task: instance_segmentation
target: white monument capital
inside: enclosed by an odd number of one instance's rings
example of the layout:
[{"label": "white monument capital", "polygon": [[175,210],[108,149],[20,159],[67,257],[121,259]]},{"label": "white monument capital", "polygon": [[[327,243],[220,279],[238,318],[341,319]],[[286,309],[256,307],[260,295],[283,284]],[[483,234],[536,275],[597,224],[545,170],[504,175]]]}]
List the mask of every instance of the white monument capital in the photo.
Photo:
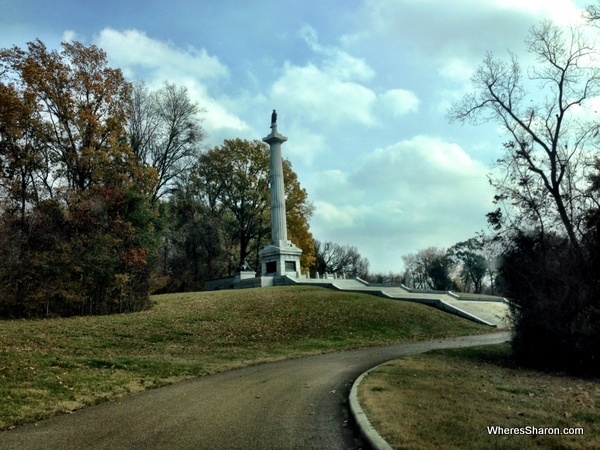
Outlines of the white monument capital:
[{"label": "white monument capital", "polygon": [[270,134],[262,139],[263,141],[264,142],[270,144],[274,143],[278,143],[280,144],[288,140],[288,138],[278,133],[276,124],[272,124],[271,127],[272,130]]}]

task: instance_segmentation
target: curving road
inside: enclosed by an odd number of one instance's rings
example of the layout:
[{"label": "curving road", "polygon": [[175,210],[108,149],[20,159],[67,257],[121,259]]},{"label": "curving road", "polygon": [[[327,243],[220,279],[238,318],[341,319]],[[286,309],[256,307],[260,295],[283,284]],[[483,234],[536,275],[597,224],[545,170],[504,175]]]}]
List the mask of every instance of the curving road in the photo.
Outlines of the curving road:
[{"label": "curving road", "polygon": [[235,370],[133,395],[48,420],[0,433],[0,449],[61,449],[258,449],[350,449],[363,447],[348,418],[348,395],[352,382],[363,372],[385,361],[434,349],[481,345],[503,342],[509,339],[509,332],[362,349],[307,357]]}]

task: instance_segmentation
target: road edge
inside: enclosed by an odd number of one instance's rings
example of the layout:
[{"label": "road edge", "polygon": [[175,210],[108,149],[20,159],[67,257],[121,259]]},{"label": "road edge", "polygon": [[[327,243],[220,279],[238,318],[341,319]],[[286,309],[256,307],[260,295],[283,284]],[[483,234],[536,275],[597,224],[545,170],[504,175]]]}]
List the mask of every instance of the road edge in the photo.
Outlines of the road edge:
[{"label": "road edge", "polygon": [[389,444],[378,432],[373,426],[362,409],[358,400],[358,388],[363,379],[372,371],[387,363],[387,361],[370,369],[359,376],[353,384],[350,392],[349,399],[350,410],[362,436],[374,450],[394,450]]},{"label": "road edge", "polygon": [[[360,405],[358,398],[358,389],[362,381],[369,373],[390,362],[403,357],[391,359],[375,366],[361,374],[354,382],[350,391],[349,400],[350,411],[358,427],[360,434],[369,444],[374,450],[393,450],[389,443],[385,440],[373,426]],[[505,342],[510,340],[510,333],[505,339],[496,342],[480,343],[476,343],[468,345],[451,346],[445,347],[439,347],[440,349],[447,348],[457,348],[484,345],[490,345]],[[510,332],[505,331],[491,334],[505,335]],[[418,354],[427,353],[435,348],[416,353]],[[479,335],[468,336],[474,337]]]}]

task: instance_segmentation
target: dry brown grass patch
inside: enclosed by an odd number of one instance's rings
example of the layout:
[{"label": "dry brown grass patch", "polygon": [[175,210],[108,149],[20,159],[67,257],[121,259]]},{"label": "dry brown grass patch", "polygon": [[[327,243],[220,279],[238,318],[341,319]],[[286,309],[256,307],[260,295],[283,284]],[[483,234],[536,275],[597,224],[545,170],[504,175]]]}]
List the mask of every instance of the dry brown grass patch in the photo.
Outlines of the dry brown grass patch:
[{"label": "dry brown grass patch", "polygon": [[[509,344],[497,346],[442,351],[410,357],[388,363],[373,371],[364,379],[359,390],[359,400],[369,418],[384,437],[394,448],[405,449],[438,448],[451,449],[504,449],[527,448],[582,449],[600,448],[600,381],[522,369],[511,365]],[[488,435],[488,426],[521,429],[528,426],[538,428],[583,428],[584,435]]]}]

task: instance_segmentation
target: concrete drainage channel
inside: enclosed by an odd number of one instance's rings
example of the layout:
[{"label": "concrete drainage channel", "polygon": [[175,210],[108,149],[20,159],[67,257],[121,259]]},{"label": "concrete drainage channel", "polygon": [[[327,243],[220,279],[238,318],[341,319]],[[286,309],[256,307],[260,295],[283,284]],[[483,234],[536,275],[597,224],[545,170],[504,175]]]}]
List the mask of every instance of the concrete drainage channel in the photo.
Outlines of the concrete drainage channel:
[{"label": "concrete drainage channel", "polygon": [[349,399],[350,410],[361,435],[366,442],[375,450],[392,450],[392,447],[388,443],[377,431],[373,426],[362,409],[358,400],[358,388],[363,379],[372,371],[387,363],[384,363],[369,370],[358,377],[353,384],[350,392]]}]

